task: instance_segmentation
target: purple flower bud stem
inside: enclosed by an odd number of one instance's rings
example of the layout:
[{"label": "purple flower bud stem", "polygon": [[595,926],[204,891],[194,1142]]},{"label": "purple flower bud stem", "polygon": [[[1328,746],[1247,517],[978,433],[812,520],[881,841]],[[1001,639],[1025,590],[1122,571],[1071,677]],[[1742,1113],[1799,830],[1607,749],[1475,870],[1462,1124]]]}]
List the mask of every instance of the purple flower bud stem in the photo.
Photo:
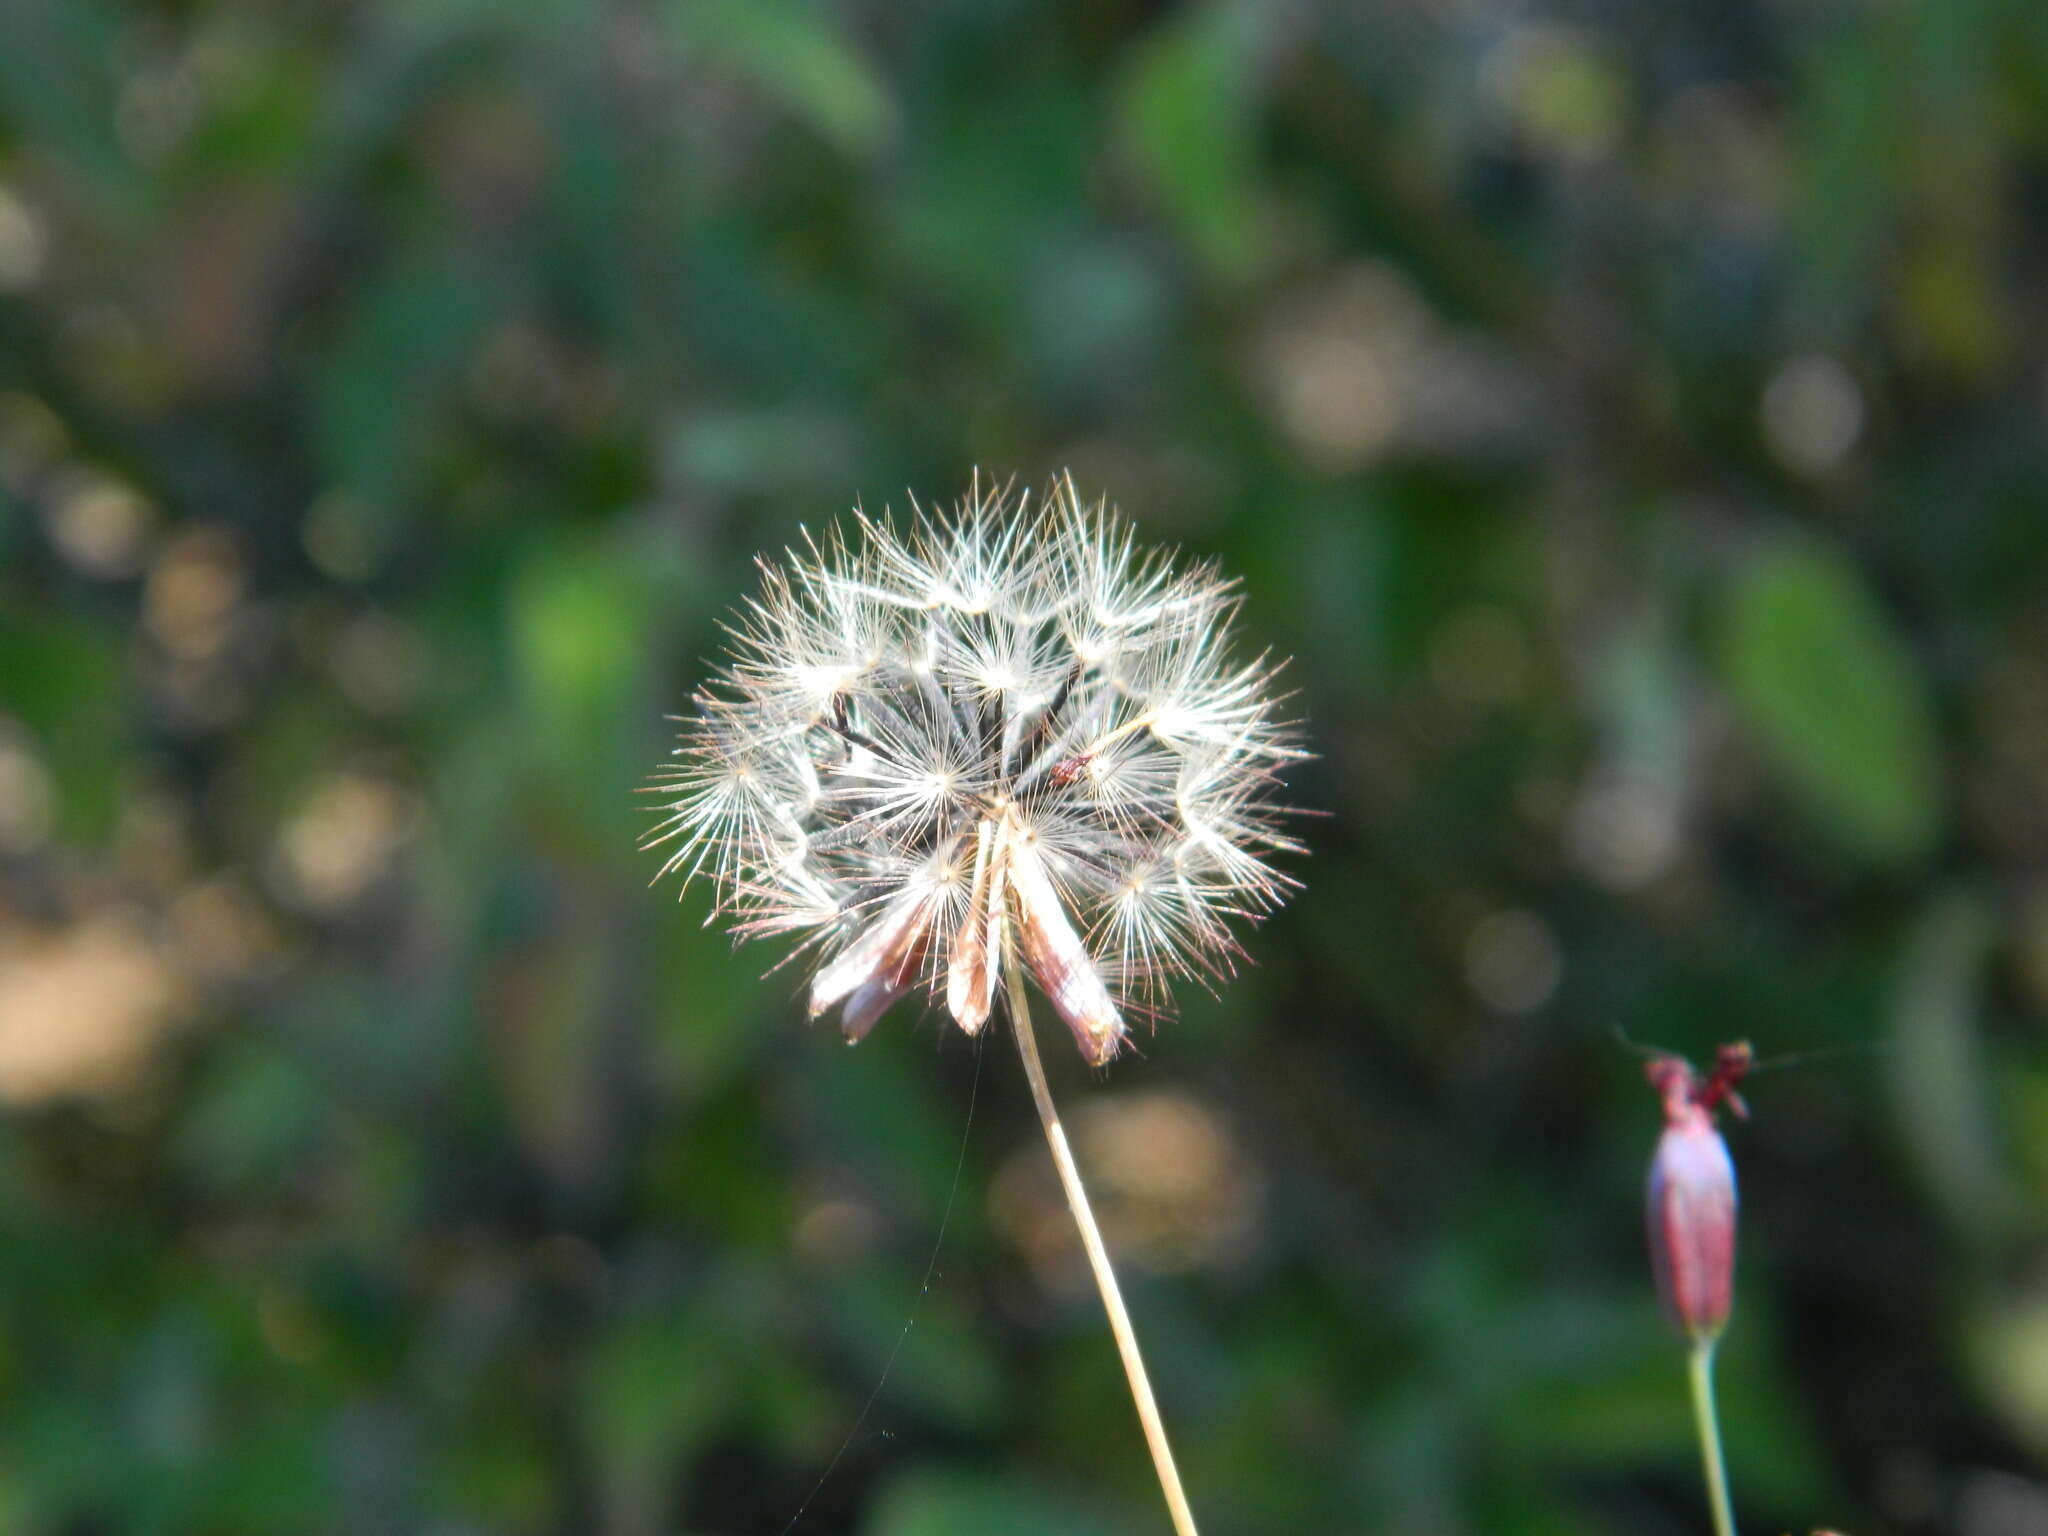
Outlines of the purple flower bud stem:
[{"label": "purple flower bud stem", "polygon": [[1703,1467],[1716,1536],[1736,1536],[1719,1430],[1712,1379],[1712,1370],[1716,1341],[1710,1338],[1696,1341],[1691,1348],[1689,1371],[1693,1409],[1701,1447]]}]

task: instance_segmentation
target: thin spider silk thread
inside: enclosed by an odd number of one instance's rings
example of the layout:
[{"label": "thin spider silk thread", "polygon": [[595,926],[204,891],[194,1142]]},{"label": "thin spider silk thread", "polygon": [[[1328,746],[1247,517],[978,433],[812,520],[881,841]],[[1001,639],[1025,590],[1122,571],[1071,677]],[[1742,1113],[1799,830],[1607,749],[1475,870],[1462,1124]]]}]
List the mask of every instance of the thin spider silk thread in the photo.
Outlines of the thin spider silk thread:
[{"label": "thin spider silk thread", "polygon": [[975,1064],[965,1122],[939,1227],[918,1292],[877,1379],[850,1428],[814,1485],[779,1535],[790,1536],[856,1441],[885,1388],[936,1277],[937,1265],[955,1204],[976,1109],[986,1034],[974,1040]]}]

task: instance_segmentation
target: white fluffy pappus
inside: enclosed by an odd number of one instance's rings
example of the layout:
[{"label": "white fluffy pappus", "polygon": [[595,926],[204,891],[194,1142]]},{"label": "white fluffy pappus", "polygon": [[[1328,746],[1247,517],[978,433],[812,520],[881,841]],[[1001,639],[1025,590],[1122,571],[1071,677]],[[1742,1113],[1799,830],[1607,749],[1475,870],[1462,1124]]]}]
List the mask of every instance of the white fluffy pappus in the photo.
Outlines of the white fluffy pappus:
[{"label": "white fluffy pappus", "polygon": [[1236,587],[1212,566],[1141,548],[1113,509],[1084,505],[1066,478],[1041,502],[981,487],[947,515],[916,510],[905,529],[863,514],[761,567],[762,589],[733,616],[727,662],[695,699],[673,759],[649,787],[664,813],[647,846],[673,845],[661,873],[709,877],[722,915],[740,936],[793,934],[818,961],[809,992],[812,1016],[838,1007],[847,1039],[858,1042],[889,1006],[920,985],[971,1034],[986,1022],[1006,957],[1017,956],[1069,1028],[1090,1064],[1105,1064],[1128,1039],[1127,1013],[1155,1018],[1169,1007],[1171,979],[1226,977],[1240,952],[1229,922],[1270,912],[1295,885],[1270,860],[1300,846],[1281,829],[1278,772],[1305,755],[1274,691],[1275,663],[1233,657]]}]

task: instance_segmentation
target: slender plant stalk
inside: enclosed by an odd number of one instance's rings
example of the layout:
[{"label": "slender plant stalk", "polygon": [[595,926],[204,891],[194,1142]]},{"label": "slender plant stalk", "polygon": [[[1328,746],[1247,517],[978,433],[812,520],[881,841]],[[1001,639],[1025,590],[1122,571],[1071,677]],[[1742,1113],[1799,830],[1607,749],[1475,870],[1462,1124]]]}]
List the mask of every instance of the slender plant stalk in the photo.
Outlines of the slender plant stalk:
[{"label": "slender plant stalk", "polygon": [[1735,1536],[1735,1532],[1714,1396],[1712,1373],[1715,1345],[1713,1338],[1694,1343],[1690,1354],[1689,1371],[1693,1408],[1700,1441],[1704,1471],[1716,1536]]},{"label": "slender plant stalk", "polygon": [[1008,980],[1008,1005],[1024,1070],[1074,1220],[1077,1224],[1123,1363],[1137,1411],[1177,1536],[1197,1536],[1197,1529],[1180,1480],[1133,1329],[1065,1133],[1047,1086],[1030,1018],[1021,963],[1009,944],[1003,965]]}]

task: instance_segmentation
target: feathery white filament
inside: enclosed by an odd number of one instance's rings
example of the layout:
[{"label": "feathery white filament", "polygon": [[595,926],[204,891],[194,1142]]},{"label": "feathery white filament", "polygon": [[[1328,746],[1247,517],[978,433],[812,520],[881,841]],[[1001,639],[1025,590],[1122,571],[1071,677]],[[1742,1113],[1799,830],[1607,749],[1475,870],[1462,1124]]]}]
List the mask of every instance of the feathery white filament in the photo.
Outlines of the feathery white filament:
[{"label": "feathery white filament", "polygon": [[1124,1011],[1162,1012],[1171,977],[1225,975],[1236,950],[1224,919],[1270,912],[1294,883],[1269,861],[1298,846],[1280,830],[1276,775],[1302,752],[1272,693],[1275,664],[1232,660],[1235,587],[1211,566],[1140,548],[1114,511],[1084,505],[1065,479],[1042,506],[979,487],[947,518],[917,510],[906,532],[867,516],[762,566],[762,588],[731,621],[732,651],[653,787],[666,811],[649,844],[673,843],[662,872],[708,877],[739,934],[798,933],[822,955],[812,992],[813,1013],[841,1005],[849,1037],[859,1038],[890,1003],[920,984],[975,1030],[990,1008],[1008,924],[1028,965],[1092,1062],[1107,1061],[1125,1038]]}]

